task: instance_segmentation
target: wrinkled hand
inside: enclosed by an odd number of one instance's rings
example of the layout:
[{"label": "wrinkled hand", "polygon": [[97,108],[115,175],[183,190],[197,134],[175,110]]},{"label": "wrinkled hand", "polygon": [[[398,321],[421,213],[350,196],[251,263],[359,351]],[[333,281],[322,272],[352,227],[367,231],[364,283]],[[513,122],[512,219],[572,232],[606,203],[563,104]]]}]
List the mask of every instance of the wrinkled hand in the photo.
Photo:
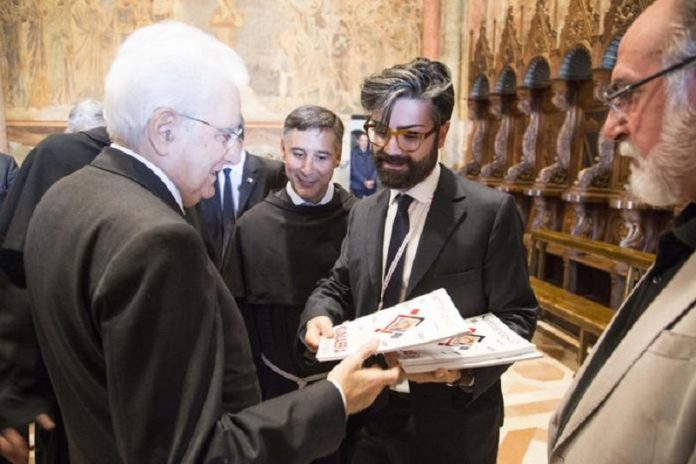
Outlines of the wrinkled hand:
[{"label": "wrinkled hand", "polygon": [[308,321],[306,325],[305,344],[309,347],[311,351],[316,352],[318,348],[320,339],[323,336],[331,339],[334,336],[333,323],[329,317],[325,316],[318,316]]},{"label": "wrinkled hand", "polygon": [[[29,447],[25,439],[13,428],[6,428],[0,434],[0,454],[9,461],[14,464],[26,464],[29,459]],[[53,420],[46,414],[41,414],[36,418],[36,422],[45,430],[52,430],[55,426]]]},{"label": "wrinkled hand", "polygon": [[373,403],[378,394],[387,386],[395,384],[399,377],[399,367],[394,367],[386,370],[378,367],[362,368],[364,361],[374,354],[379,342],[375,340],[364,345],[354,354],[350,356],[334,367],[328,375],[328,379],[339,384],[345,396],[346,402],[346,414],[350,415],[363,410]]}]

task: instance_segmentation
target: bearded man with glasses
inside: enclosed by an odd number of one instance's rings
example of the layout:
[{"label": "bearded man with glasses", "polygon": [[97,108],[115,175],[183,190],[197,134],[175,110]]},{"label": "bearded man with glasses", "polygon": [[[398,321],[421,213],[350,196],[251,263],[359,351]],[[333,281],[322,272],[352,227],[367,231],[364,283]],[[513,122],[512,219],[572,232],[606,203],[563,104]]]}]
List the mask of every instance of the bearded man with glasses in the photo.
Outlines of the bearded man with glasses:
[{"label": "bearded man with glasses", "polygon": [[696,132],[696,31],[696,0],[657,0],[637,18],[621,41],[611,84],[604,94],[609,111],[603,131],[605,136],[618,142],[620,155],[631,157],[630,191],[643,202],[656,206],[687,205],[660,239],[655,263],[624,303],[580,370],[550,424],[548,446],[550,463],[696,463],[696,287],[696,148],[693,143]]},{"label": "bearded man with glasses", "polygon": [[[449,70],[443,63],[422,58],[386,69],[365,79],[360,100],[371,116],[364,127],[374,149],[375,166],[384,189],[354,205],[340,255],[328,277],[322,280],[309,298],[301,318],[303,339],[310,350],[316,350],[321,335],[333,336],[333,326],[440,288],[445,288],[464,318],[492,311],[512,329],[529,340],[536,325],[537,303],[529,284],[522,238],[522,224],[511,196],[459,177],[438,161],[438,150],[444,146],[454,105],[454,92]],[[351,463],[462,463],[495,464],[500,427],[504,419],[500,377],[506,366],[468,370],[444,370],[405,376],[405,382],[383,394],[366,418],[354,444]]]}]

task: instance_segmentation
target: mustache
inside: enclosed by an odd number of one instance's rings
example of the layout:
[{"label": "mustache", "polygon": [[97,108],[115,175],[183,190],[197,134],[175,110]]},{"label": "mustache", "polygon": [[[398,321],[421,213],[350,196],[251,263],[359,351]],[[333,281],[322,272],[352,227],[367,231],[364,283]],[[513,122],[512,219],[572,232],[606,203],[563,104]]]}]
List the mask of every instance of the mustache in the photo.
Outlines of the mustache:
[{"label": "mustache", "polygon": [[373,157],[376,162],[386,162],[390,164],[396,165],[400,165],[409,164],[411,160],[409,156],[401,155],[390,155],[382,151],[378,151],[374,153]]}]

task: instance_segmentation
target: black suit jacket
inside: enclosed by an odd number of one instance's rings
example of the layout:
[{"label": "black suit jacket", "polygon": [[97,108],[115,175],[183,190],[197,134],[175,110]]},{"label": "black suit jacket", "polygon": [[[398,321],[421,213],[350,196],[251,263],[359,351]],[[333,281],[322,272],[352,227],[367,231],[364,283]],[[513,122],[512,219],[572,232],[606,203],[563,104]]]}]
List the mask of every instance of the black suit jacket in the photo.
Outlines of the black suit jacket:
[{"label": "black suit jacket", "polygon": [[[457,176],[443,165],[442,170],[417,250],[406,294],[406,300],[444,287],[464,318],[492,311],[511,328],[526,338],[530,339],[536,323],[537,303],[529,283],[522,237],[522,225],[512,197]],[[499,379],[506,367],[477,369],[473,395],[441,384],[410,384],[412,405],[422,458],[442,462],[487,462],[488,458],[476,456],[478,433],[502,425],[502,397]],[[322,280],[309,299],[301,318],[301,328],[314,316],[327,315],[336,323],[369,314],[377,309],[381,287],[384,226],[390,191],[385,189],[355,204],[351,213],[347,234],[342,246],[341,254],[328,278]]]},{"label": "black suit jacket", "polygon": [[4,153],[0,153],[0,206],[12,183],[18,167],[13,157]]},{"label": "black suit jacket", "polygon": [[[240,217],[244,212],[263,200],[270,191],[283,187],[287,181],[283,163],[275,160],[257,156],[247,152],[245,163],[243,168],[242,179],[238,194],[239,198],[236,217]],[[199,204],[187,211],[195,227],[199,230],[205,241],[210,257],[219,269],[221,265],[223,256],[228,252],[222,250],[223,242],[222,208],[220,197],[218,179],[215,183],[215,195],[211,198],[202,200]]]},{"label": "black suit jacket", "polygon": [[72,463],[173,462],[305,462],[336,449],[344,431],[345,412],[338,392],[327,380],[275,401],[258,404],[259,394],[242,318],[227,287],[207,255],[201,237],[186,220],[167,187],[139,161],[107,146],[90,166],[58,182],[38,204],[28,232],[25,255],[27,281],[38,340],[63,413]]}]

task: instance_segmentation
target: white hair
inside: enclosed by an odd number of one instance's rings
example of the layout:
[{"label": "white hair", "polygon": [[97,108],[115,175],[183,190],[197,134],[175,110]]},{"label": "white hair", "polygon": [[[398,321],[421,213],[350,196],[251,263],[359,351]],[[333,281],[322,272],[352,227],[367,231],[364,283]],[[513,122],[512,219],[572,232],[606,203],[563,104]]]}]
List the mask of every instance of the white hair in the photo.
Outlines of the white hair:
[{"label": "white hair", "polygon": [[87,99],[76,103],[69,112],[66,133],[73,133],[105,125],[102,104],[99,100]]},{"label": "white hair", "polygon": [[146,127],[153,112],[160,108],[171,108],[179,112],[200,117],[201,112],[218,99],[220,90],[229,86],[240,86],[248,84],[248,74],[243,61],[232,49],[210,35],[192,26],[174,21],[164,21],[136,30],[127,38],[119,49],[105,80],[104,116],[111,139],[131,148],[137,146],[144,136]]}]

